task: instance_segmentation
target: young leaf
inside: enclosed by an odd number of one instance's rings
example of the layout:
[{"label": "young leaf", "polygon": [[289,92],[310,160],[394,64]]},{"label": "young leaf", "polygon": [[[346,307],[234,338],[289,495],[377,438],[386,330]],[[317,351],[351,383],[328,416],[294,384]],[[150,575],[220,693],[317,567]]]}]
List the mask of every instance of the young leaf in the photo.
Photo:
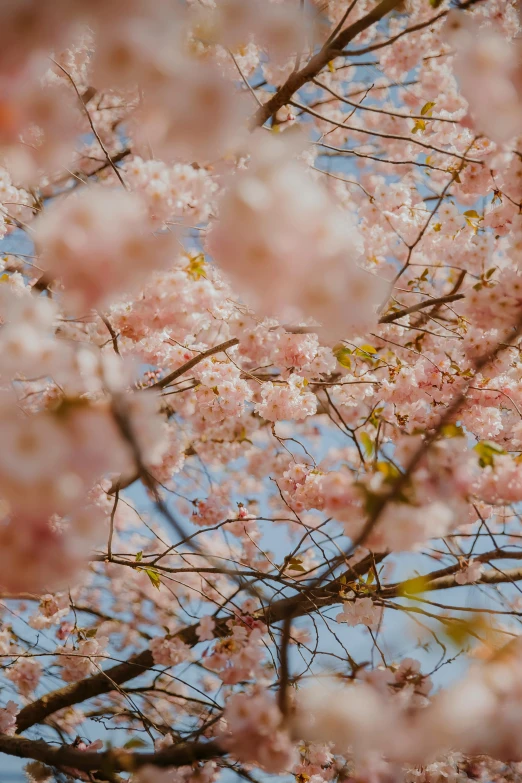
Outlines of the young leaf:
[{"label": "young leaf", "polygon": [[159,590],[161,584],[161,580],[160,576],[158,572],[150,568],[146,568],[142,570],[144,570],[147,574],[153,586],[154,587]]},{"label": "young leaf", "polygon": [[426,128],[426,120],[422,120],[418,119],[415,123],[411,131],[412,134],[416,134],[418,132],[423,132]]},{"label": "young leaf", "polygon": [[372,457],[374,452],[374,444],[371,438],[365,431],[360,434],[360,440],[362,444],[365,455],[368,458]]},{"label": "young leaf", "polygon": [[351,369],[351,360],[352,350],[342,344],[334,347],[334,354],[339,364],[347,369]]},{"label": "young leaf", "polygon": [[137,737],[135,737],[127,741],[123,746],[125,749],[142,748],[147,747],[147,743],[143,740]]},{"label": "young leaf", "polygon": [[431,116],[432,112],[432,110],[435,106],[436,105],[434,101],[428,101],[422,108],[420,113],[424,116],[424,115]]},{"label": "young leaf", "polygon": [[481,441],[474,446],[474,451],[479,455],[479,465],[484,468],[485,467],[494,465],[494,455],[505,454],[507,453],[502,447],[495,443],[490,441]]},{"label": "young leaf", "polygon": [[445,424],[441,429],[441,433],[445,438],[463,437],[465,434],[461,426],[453,423]]}]

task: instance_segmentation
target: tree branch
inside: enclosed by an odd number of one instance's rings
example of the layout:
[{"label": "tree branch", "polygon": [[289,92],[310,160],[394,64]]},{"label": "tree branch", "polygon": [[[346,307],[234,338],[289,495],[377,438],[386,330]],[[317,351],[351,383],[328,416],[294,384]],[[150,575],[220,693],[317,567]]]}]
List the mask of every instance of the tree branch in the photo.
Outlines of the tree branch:
[{"label": "tree branch", "polygon": [[391,323],[409,314],[414,313],[431,306],[435,306],[444,304],[459,300],[464,298],[464,294],[455,293],[424,301],[410,307],[397,311],[389,313],[383,316],[379,319],[379,323]]},{"label": "tree branch", "polygon": [[148,388],[156,389],[155,388],[163,389],[196,365],[205,359],[215,354],[226,350],[238,344],[239,340],[236,338],[232,338],[195,356],[180,367]]},{"label": "tree branch", "polygon": [[[145,673],[154,666],[152,654],[148,649],[133,656],[127,661],[78,682],[70,684],[45,695],[22,709],[17,718],[17,731],[21,733],[36,724],[41,723],[49,716],[59,710],[112,691],[116,685],[120,685]],[[280,600],[255,613],[254,617],[270,624],[283,620],[290,615],[294,618],[299,617],[340,601],[339,594],[344,585],[340,577],[316,590],[309,590]],[[374,560],[373,556],[368,556],[347,570],[344,576],[353,581],[373,567]],[[186,644],[194,647],[199,641],[196,631],[200,625],[194,624],[181,630],[175,635]],[[216,623],[214,634],[218,637],[226,636],[230,631],[227,625],[228,617],[222,617]],[[386,554],[375,554],[375,562],[380,562]]]},{"label": "tree branch", "polygon": [[133,753],[124,749],[115,749],[99,753],[78,750],[70,746],[53,746],[41,740],[32,740],[21,737],[0,735],[0,752],[26,759],[33,759],[54,767],[66,767],[85,772],[100,770],[107,772],[132,771],[149,764],[161,767],[180,767],[222,756],[226,753],[217,742],[197,742],[175,745],[164,750],[150,753]]},{"label": "tree branch", "polygon": [[294,94],[306,83],[316,77],[334,56],[334,53],[340,51],[360,33],[380,20],[400,4],[401,0],[381,0],[381,2],[367,14],[339,33],[334,39],[329,42],[300,70],[291,74],[287,80],[265,104],[257,110],[251,121],[252,128],[261,126],[281,108],[288,103]]}]

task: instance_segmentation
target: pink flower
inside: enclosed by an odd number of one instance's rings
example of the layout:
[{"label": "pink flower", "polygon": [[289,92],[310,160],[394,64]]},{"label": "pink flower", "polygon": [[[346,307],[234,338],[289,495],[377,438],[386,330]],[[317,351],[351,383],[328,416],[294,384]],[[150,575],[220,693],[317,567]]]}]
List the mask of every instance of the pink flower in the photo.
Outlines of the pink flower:
[{"label": "pink flower", "polygon": [[516,74],[520,50],[503,35],[492,27],[481,26],[474,16],[453,10],[447,18],[445,29],[447,39],[456,50],[455,69],[464,96],[469,103],[478,131],[482,131],[495,141],[502,143],[519,134],[522,123],[522,102],[520,76]]},{"label": "pink flower", "polygon": [[163,666],[175,666],[185,661],[190,660],[191,654],[189,646],[184,643],[179,639],[175,637],[170,638],[166,637],[157,637],[152,639],[149,646],[152,652],[155,664]]},{"label": "pink flower", "polygon": [[96,526],[93,526],[93,513],[81,510],[72,517],[68,526],[60,532],[50,520],[21,514],[13,515],[0,523],[0,547],[10,555],[0,575],[0,587],[9,592],[30,591],[36,594],[66,587],[72,580],[77,579],[82,567],[86,562],[92,544],[97,537]]},{"label": "pink flower", "polygon": [[227,701],[223,717],[226,722],[226,728],[223,732],[223,742],[232,754],[241,761],[257,762],[268,772],[279,772],[288,771],[295,762],[295,751],[287,733],[282,727],[282,716],[274,700],[270,695],[259,692],[250,696],[245,693],[236,694]]},{"label": "pink flower", "polygon": [[42,266],[52,275],[60,278],[70,304],[81,311],[94,307],[103,307],[117,294],[134,291],[146,278],[151,269],[166,265],[174,252],[174,245],[170,235],[152,236],[143,204],[137,196],[123,192],[94,186],[53,204],[35,224],[35,238],[40,253]]},{"label": "pink flower", "polygon": [[455,582],[460,585],[469,584],[479,581],[484,571],[484,565],[479,561],[472,559],[468,561],[468,564],[455,574]]},{"label": "pink flower", "polygon": [[42,667],[40,662],[34,658],[19,658],[6,672],[6,677],[11,680],[16,687],[21,696],[27,697],[31,695],[38,685],[42,674]]},{"label": "pink flower", "polygon": [[16,717],[20,711],[18,705],[11,700],[7,702],[5,708],[0,708],[0,733],[10,736],[14,736],[16,728]]},{"label": "pink flower", "polygon": [[296,374],[291,374],[286,383],[274,384],[269,381],[263,384],[260,394],[261,402],[255,404],[255,411],[270,421],[276,421],[288,419],[300,420],[314,414],[317,409],[317,399],[312,392],[307,391],[307,381]]},{"label": "pink flower", "polygon": [[59,656],[57,662],[61,669],[61,676],[64,681],[69,682],[75,682],[95,673],[100,670],[104,652],[108,640],[104,637],[97,639],[84,639],[79,642],[77,650],[72,650],[62,647],[57,648],[56,652]]},{"label": "pink flower", "polygon": [[200,641],[211,641],[214,637],[215,620],[209,615],[206,615],[200,618],[198,626],[196,630],[196,634]]},{"label": "pink flower", "polygon": [[337,614],[336,621],[342,623],[346,623],[351,626],[362,624],[370,628],[375,629],[380,623],[382,616],[382,607],[377,606],[368,596],[361,598],[356,598],[352,601],[343,603],[343,609],[341,613]]},{"label": "pink flower", "polygon": [[376,320],[375,307],[385,295],[386,283],[357,266],[361,256],[361,239],[349,216],[343,213],[321,187],[291,155],[295,152],[289,144],[264,135],[257,135],[247,170],[236,174],[221,200],[219,219],[211,229],[208,240],[209,251],[223,268],[247,294],[254,305],[266,313],[293,318],[295,312],[314,317],[334,338],[343,336],[343,328],[363,329]]}]

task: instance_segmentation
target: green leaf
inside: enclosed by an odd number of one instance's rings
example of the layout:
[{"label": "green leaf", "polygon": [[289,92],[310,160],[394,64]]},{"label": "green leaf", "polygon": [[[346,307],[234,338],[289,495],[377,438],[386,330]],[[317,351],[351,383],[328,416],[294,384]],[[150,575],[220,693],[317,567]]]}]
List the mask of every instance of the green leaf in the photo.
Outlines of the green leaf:
[{"label": "green leaf", "polygon": [[424,115],[431,116],[432,112],[432,110],[435,106],[436,105],[434,101],[428,101],[422,108],[420,113],[424,116]]},{"label": "green leaf", "polygon": [[146,568],[142,570],[144,570],[147,574],[153,586],[154,587],[159,590],[161,584],[161,580],[160,576],[158,572],[150,568]]},{"label": "green leaf", "polygon": [[147,743],[143,740],[139,738],[135,737],[127,741],[123,746],[125,749],[142,748],[147,747]]},{"label": "green leaf", "polygon": [[478,214],[476,210],[468,210],[463,213],[463,214],[468,217],[477,219],[481,219],[481,216]]},{"label": "green leaf", "polygon": [[379,408],[375,408],[368,420],[368,424],[369,422],[376,430],[378,427],[381,415],[384,409],[383,407]]},{"label": "green leaf", "polygon": [[416,134],[418,132],[423,132],[426,128],[426,121],[424,120],[417,120],[414,125],[411,131],[412,134]]},{"label": "green leaf", "polygon": [[84,634],[86,638],[92,638],[96,636],[97,632],[97,628],[90,628],[86,630]]},{"label": "green leaf", "polygon": [[379,461],[376,466],[378,471],[385,477],[385,480],[390,481],[397,479],[400,474],[400,472],[398,468],[390,462],[384,461]]},{"label": "green leaf", "polygon": [[191,279],[196,281],[205,276],[206,272],[206,263],[205,258],[203,253],[201,253],[196,256],[190,258],[189,264],[185,267],[185,271]]},{"label": "green leaf", "polygon": [[302,558],[296,557],[290,557],[287,561],[287,567],[289,570],[296,571],[305,572],[306,570],[302,564]]},{"label": "green leaf", "polygon": [[407,597],[421,594],[426,591],[429,584],[429,579],[424,576],[419,576],[408,580],[399,585],[397,589],[397,595],[400,597]]},{"label": "green leaf", "polygon": [[143,552],[142,551],[138,551],[140,552],[137,552],[135,557],[135,561],[138,562],[142,561],[143,556]]},{"label": "green leaf", "polygon": [[447,438],[462,437],[466,436],[461,426],[453,423],[444,425],[441,429],[441,434]]},{"label": "green leaf", "polygon": [[362,444],[365,455],[367,458],[371,458],[374,453],[374,444],[371,438],[365,431],[360,434],[360,440]]},{"label": "green leaf", "polygon": [[479,464],[481,467],[492,466],[494,465],[494,455],[505,454],[507,453],[502,447],[495,443],[490,441],[484,441],[477,443],[474,447],[474,451],[479,455]]},{"label": "green leaf", "polygon": [[351,369],[351,360],[352,350],[341,344],[334,347],[333,352],[336,358],[340,365],[348,369]]},{"label": "green leaf", "polygon": [[364,344],[355,349],[354,354],[358,357],[371,364],[372,364],[380,359],[377,355],[377,349],[373,346],[369,344]]}]

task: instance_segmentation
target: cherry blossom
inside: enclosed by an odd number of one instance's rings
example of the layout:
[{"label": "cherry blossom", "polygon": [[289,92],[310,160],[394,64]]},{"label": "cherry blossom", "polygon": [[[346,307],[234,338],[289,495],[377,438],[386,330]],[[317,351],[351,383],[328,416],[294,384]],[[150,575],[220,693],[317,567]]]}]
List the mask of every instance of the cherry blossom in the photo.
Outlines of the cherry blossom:
[{"label": "cherry blossom", "polygon": [[198,637],[200,641],[209,641],[214,638],[214,634],[215,622],[210,615],[206,615],[200,619],[198,627],[196,632]]},{"label": "cherry blossom", "polygon": [[[356,226],[350,226],[349,215],[344,218],[333,207],[327,193],[314,183],[300,163],[292,159],[292,147],[287,143],[259,136],[245,171],[239,172],[231,182],[220,205],[220,220],[210,233],[208,244],[210,253],[234,279],[248,287],[252,301],[261,309],[273,314],[292,317],[295,311],[315,317],[335,335],[340,323],[371,324],[374,319],[375,308],[387,289],[383,281],[356,266],[362,250]],[[231,225],[241,226],[242,235],[231,235]],[[319,261],[326,271],[318,275],[312,270],[319,269]],[[337,294],[343,292],[344,300]]]},{"label": "cherry blossom", "polygon": [[478,561],[474,560],[470,560],[460,572],[456,574],[455,580],[459,584],[471,584],[478,581],[484,572],[484,565]]},{"label": "cherry blossom", "polygon": [[44,267],[50,275],[57,275],[65,287],[65,291],[76,308],[88,308],[103,305],[115,294],[136,288],[143,281],[150,266],[165,266],[174,248],[167,236],[153,236],[139,198],[135,195],[94,188],[55,204],[36,224],[36,241],[40,249]]},{"label": "cherry blossom", "polygon": [[10,735],[10,736],[14,735],[16,728],[16,717],[19,712],[19,709],[15,702],[11,700],[7,702],[5,708],[0,709],[0,733]]},{"label": "cherry blossom", "polygon": [[343,602],[343,611],[336,616],[337,622],[346,623],[351,626],[362,624],[373,629],[378,625],[381,619],[382,613],[379,607],[374,604],[371,598],[367,597],[355,598],[353,602]]},{"label": "cherry blossom", "polygon": [[98,663],[97,659],[103,654],[107,639],[102,638],[84,639],[79,642],[77,650],[70,651],[65,647],[57,648],[56,652],[59,654],[58,663],[61,668],[61,676],[64,681],[69,682],[80,680],[86,676],[95,672],[98,668]]},{"label": "cherry blossom", "polygon": [[188,659],[190,655],[190,648],[180,640],[176,638],[156,638],[152,640],[150,645],[155,663],[164,666],[171,666],[176,665]]},{"label": "cherry blossom", "polygon": [[509,0],[381,2],[263,0],[6,1],[0,9],[4,44],[0,58],[0,506],[0,655],[1,659],[0,752],[21,759],[29,783],[72,777],[79,780],[128,779],[134,783],[215,783],[235,775],[251,780],[283,774],[301,783],[518,783],[522,778],[520,539],[522,484],[521,66],[519,9]]}]

